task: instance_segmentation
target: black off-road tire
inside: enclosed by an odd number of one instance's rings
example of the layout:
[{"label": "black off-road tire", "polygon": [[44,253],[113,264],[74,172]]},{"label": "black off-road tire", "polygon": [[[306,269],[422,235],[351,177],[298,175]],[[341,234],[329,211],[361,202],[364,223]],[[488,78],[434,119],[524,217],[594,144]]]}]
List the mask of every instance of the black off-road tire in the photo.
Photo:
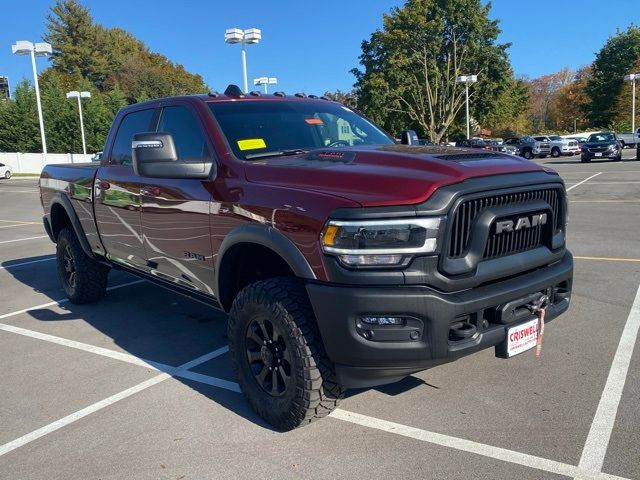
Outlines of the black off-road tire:
[{"label": "black off-road tire", "polygon": [[[242,391],[255,411],[264,419],[278,430],[287,431],[310,423],[326,416],[337,406],[345,390],[338,384],[332,363],[327,356],[318,329],[312,308],[302,282],[294,277],[277,277],[254,283],[244,288],[235,299],[229,314],[228,337],[231,362]],[[281,365],[280,377],[270,369],[265,370],[267,364]],[[268,345],[255,341],[256,337],[276,339]],[[276,385],[284,387],[282,392],[273,392],[274,376]],[[261,327],[268,329],[271,325],[271,335],[262,335]],[[267,372],[262,382],[257,378],[261,372]],[[284,382],[285,368],[289,374],[288,381]],[[265,388],[265,383],[270,382],[271,388]],[[254,355],[254,361],[249,360],[249,355]],[[285,351],[289,360],[284,360]]]},{"label": "black off-road tire", "polygon": [[85,304],[99,301],[105,296],[107,287],[109,268],[99,263],[87,255],[82,248],[74,230],[70,227],[65,227],[58,234],[56,251],[58,276],[66,295],[73,304]]}]

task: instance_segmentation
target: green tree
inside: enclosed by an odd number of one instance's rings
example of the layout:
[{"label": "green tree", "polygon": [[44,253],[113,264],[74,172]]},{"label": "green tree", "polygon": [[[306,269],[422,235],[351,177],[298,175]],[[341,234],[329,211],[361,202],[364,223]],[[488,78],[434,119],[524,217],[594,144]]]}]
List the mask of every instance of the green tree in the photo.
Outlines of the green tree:
[{"label": "green tree", "polygon": [[80,4],[75,0],[57,0],[47,17],[47,32],[43,39],[53,45],[52,66],[60,72],[70,74],[79,74],[100,86],[104,80],[105,67],[104,56],[100,54],[97,44],[97,31],[88,9]]},{"label": "green tree", "polygon": [[589,116],[592,125],[601,126],[608,126],[617,118],[619,105],[615,102],[623,90],[623,76],[628,73],[640,60],[640,26],[630,26],[624,31],[619,31],[614,35],[610,37],[602,48],[597,54],[593,64],[592,73],[587,85],[586,91],[591,100]]},{"label": "green tree", "polygon": [[173,63],[164,56],[150,51],[145,44],[126,31],[118,28],[106,28],[94,22],[89,11],[76,0],[57,0],[47,18],[47,33],[44,38],[53,45],[52,67],[60,73],[71,75],[79,74],[83,78],[88,79],[99,91],[107,91],[117,87],[121,89],[129,102],[136,102],[150,98],[193,93],[203,93],[207,91],[207,87],[201,76],[187,72],[184,67]]},{"label": "green tree", "polygon": [[498,136],[507,137],[515,135],[519,135],[529,131],[531,126],[527,112],[528,110],[530,99],[529,87],[526,81],[522,79],[513,79],[503,90],[499,91],[492,103],[492,107],[488,113],[482,118],[482,125],[491,130],[493,136]]},{"label": "green tree", "polygon": [[37,111],[35,90],[27,80],[23,80],[15,87],[13,99],[0,102],[0,151],[9,152],[41,152],[42,150]]},{"label": "green tree", "polygon": [[348,92],[344,92],[338,89],[334,92],[325,91],[324,96],[334,101],[341,103],[346,106],[353,108],[357,107],[358,100],[356,94],[353,90]]},{"label": "green tree", "polygon": [[404,6],[395,8],[383,17],[383,28],[373,33],[369,40],[362,42],[361,69],[354,69],[359,108],[394,133],[407,126],[413,127],[437,143],[459,116],[465,97],[464,86],[455,82],[456,76],[463,74],[477,74],[481,82],[471,87],[472,115],[479,121],[497,115],[494,99],[510,88],[513,76],[506,51],[510,44],[496,44],[500,30],[497,22],[489,19],[490,4],[483,5],[480,0],[408,0]]}]

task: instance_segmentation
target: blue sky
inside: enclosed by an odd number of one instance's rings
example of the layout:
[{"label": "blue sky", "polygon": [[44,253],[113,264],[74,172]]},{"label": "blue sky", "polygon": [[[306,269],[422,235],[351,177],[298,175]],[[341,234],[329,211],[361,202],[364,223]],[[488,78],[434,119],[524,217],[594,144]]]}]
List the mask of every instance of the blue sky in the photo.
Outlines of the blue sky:
[{"label": "blue sky", "polygon": [[[263,42],[248,48],[249,79],[261,76],[276,76],[279,80],[278,88],[287,92],[302,91],[319,94],[327,90],[350,89],[354,80],[349,70],[357,65],[361,41],[381,25],[382,14],[404,2],[391,0],[286,0],[225,2],[214,0],[81,0],[90,9],[95,21],[104,25],[124,28],[142,40],[152,49],[184,65],[189,71],[201,74],[213,89],[223,90],[228,83],[241,84],[240,48],[223,43],[224,29],[230,27],[263,29]],[[638,0],[547,0],[494,0],[491,16],[499,19],[503,32],[499,40],[513,44],[509,52],[516,74],[533,77],[557,71],[566,65],[574,69],[590,62],[607,37],[639,20]],[[24,0],[5,2],[0,19],[0,75],[8,75],[13,86],[22,77],[32,78],[28,58],[12,56],[10,46],[17,40],[39,40],[44,32],[47,12],[55,0]],[[39,60],[38,69],[46,68],[47,60]]]}]

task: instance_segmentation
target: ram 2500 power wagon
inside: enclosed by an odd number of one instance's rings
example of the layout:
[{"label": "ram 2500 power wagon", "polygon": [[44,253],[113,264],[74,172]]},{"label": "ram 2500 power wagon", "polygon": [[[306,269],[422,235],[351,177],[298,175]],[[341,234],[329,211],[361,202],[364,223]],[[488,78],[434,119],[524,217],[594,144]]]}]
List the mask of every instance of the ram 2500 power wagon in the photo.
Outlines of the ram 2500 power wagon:
[{"label": "ram 2500 power wagon", "polygon": [[569,308],[573,266],[572,256],[565,246],[567,199],[562,179],[555,172],[518,157],[502,153],[449,147],[397,145],[392,138],[358,113],[336,102],[302,95],[243,93],[232,85],[224,93],[153,100],[123,108],[114,119],[100,164],[46,165],[40,180],[45,229],[56,244],[59,278],[68,298],[75,303],[96,302],[105,295],[109,270],[119,268],[228,312],[228,338],[231,362],[245,396],[256,411],[278,429],[289,430],[329,414],[347,388],[380,385],[493,346],[503,358],[529,348],[538,328],[537,308],[544,305],[548,322]]}]

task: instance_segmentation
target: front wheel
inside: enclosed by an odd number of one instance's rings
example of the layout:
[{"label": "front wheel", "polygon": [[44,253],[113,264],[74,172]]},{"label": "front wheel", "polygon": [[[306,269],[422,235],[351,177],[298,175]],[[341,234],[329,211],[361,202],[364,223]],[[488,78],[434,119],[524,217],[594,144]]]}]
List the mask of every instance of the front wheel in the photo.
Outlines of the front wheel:
[{"label": "front wheel", "polygon": [[560,155],[560,150],[558,148],[554,148],[551,153],[552,157],[554,158],[558,158]]},{"label": "front wheel", "polygon": [[100,300],[106,295],[109,268],[99,263],[87,255],[82,248],[74,230],[70,227],[65,227],[58,234],[56,250],[58,276],[66,295],[72,303],[79,304],[92,303]]},{"label": "front wheel", "polygon": [[533,159],[533,155],[531,151],[532,150],[525,150],[522,155],[525,159],[529,160]]},{"label": "front wheel", "polygon": [[584,163],[590,163],[590,161],[591,161],[589,157],[583,157],[585,156],[581,157],[581,162]]},{"label": "front wheel", "polygon": [[6,179],[10,179],[12,175],[11,171],[7,170],[5,173],[4,178]]},{"label": "front wheel", "polygon": [[332,362],[327,357],[319,333],[313,311],[302,283],[297,278],[279,277],[257,282],[245,287],[235,299],[229,315],[228,328],[228,337],[231,362],[242,391],[255,411],[270,424],[282,431],[291,430],[328,415],[337,405],[343,394],[343,388],[337,383]]}]

